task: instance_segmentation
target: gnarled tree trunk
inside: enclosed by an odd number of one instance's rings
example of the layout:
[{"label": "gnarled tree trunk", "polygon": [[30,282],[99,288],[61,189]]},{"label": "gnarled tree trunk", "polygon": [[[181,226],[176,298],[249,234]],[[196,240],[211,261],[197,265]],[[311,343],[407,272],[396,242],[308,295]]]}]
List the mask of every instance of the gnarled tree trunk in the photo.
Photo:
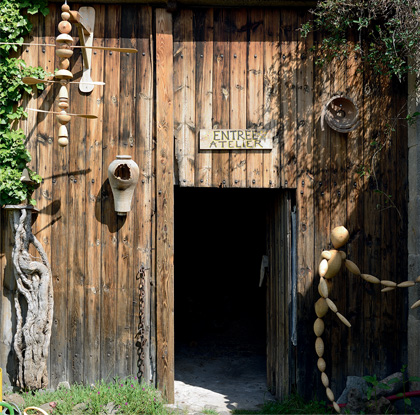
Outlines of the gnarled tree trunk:
[{"label": "gnarled tree trunk", "polygon": [[[53,313],[53,292],[51,270],[46,254],[41,244],[32,233],[31,226],[31,211],[27,206],[14,210],[12,217],[15,243],[12,253],[12,257],[17,288],[14,299],[17,320],[14,347],[18,360],[17,385],[22,388],[33,389],[45,388],[48,384],[47,361],[49,350]],[[28,251],[31,243],[39,253],[40,258],[33,257]],[[22,309],[27,309],[26,313],[22,313]]]}]

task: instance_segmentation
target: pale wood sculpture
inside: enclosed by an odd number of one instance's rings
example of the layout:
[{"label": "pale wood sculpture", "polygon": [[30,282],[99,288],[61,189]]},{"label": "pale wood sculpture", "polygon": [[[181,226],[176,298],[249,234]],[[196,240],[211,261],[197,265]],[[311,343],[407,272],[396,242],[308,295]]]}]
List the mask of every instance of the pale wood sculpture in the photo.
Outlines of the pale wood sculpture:
[{"label": "pale wood sculpture", "polygon": [[[10,206],[12,214],[10,218],[14,236],[14,247],[12,253],[12,258],[17,289],[14,299],[16,314],[16,333],[14,339],[14,349],[18,359],[18,372],[16,382],[20,388],[35,389],[45,388],[48,384],[47,364],[51,333],[53,313],[53,292],[51,268],[44,250],[41,244],[33,234],[31,228],[31,207],[25,206]],[[29,252],[31,243],[41,257],[37,261]],[[22,309],[26,311],[22,314]]]},{"label": "pale wood sculpture", "polygon": [[[56,37],[56,44],[16,43],[0,42],[0,44],[12,44],[19,45],[56,47],[56,54],[59,58],[59,68],[54,77],[58,81],[50,80],[43,80],[32,77],[25,77],[21,80],[26,84],[33,85],[39,83],[47,83],[58,82],[62,85],[59,92],[59,104],[60,112],[53,112],[36,109],[28,108],[33,111],[53,113],[58,114],[57,119],[60,125],[58,132],[58,144],[63,147],[68,146],[68,131],[66,125],[70,120],[70,116],[75,116],[93,119],[98,117],[93,115],[69,114],[66,111],[69,106],[69,96],[67,87],[69,83],[78,83],[81,92],[88,93],[92,91],[95,85],[104,85],[104,82],[95,82],[91,80],[92,56],[92,49],[96,49],[126,53],[138,53],[137,49],[131,48],[121,48],[98,46],[93,46],[93,30],[95,23],[95,9],[92,7],[81,7],[79,11],[71,10],[66,1],[62,7],[61,20],[58,25],[58,30],[61,34]],[[69,59],[73,54],[73,48],[81,48],[83,56],[83,75],[80,82],[72,82],[73,74],[69,69],[70,63]],[[70,33],[72,29],[72,22],[77,27],[81,45],[72,45],[73,39]]]},{"label": "pale wood sculpture", "polygon": [[343,263],[350,272],[361,277],[366,281],[371,283],[384,285],[382,292],[394,290],[397,284],[391,281],[381,280],[369,274],[363,274],[355,263],[347,259],[345,252],[337,250],[348,242],[350,236],[348,231],[344,226],[340,226],[333,229],[331,233],[331,241],[334,249],[321,252],[321,260],[318,269],[320,280],[318,287],[318,291],[321,297],[315,304],[315,310],[317,317],[314,323],[313,329],[316,336],[315,349],[318,357],[317,366],[321,374],[321,380],[326,390],[327,397],[331,401],[336,412],[340,414],[340,408],[336,402],[334,395],[329,386],[329,379],[325,372],[326,368],[326,363],[323,357],[324,353],[324,343],[321,337],[324,331],[325,326],[322,319],[330,309],[334,312],[343,324],[350,328],[351,324],[338,310],[336,306],[329,296],[331,286],[326,282],[336,276],[342,267]]}]

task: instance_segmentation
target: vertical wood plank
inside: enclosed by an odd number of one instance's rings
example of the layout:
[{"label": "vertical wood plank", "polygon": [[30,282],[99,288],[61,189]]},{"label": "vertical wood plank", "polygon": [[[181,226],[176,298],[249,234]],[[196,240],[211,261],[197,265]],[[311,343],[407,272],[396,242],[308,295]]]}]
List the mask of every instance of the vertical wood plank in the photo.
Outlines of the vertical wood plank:
[{"label": "vertical wood plank", "polygon": [[[358,127],[347,135],[347,167],[346,188],[347,215],[346,226],[352,236],[347,248],[348,258],[362,267],[363,261],[363,196],[364,178],[359,176],[360,169],[363,164],[363,121]],[[370,285],[348,275],[347,284],[347,305],[346,316],[352,319],[352,327],[348,334],[349,353],[348,360],[348,375],[358,375],[364,372],[364,362],[359,356],[360,345],[364,338],[364,326],[365,318],[360,309],[360,302],[369,301],[364,288]],[[346,94],[355,101],[358,107],[360,120],[363,120],[363,90],[361,86],[363,82],[362,66],[358,54],[353,50],[358,41],[355,33],[349,35],[349,41],[351,48],[351,52],[347,60],[347,73]]]},{"label": "vertical wood plank", "polygon": [[[363,265],[364,272],[374,275],[378,275],[380,267],[381,216],[376,209],[376,205],[378,202],[378,196],[374,193],[375,185],[374,178],[368,174],[366,180],[364,196],[363,200],[364,204],[364,261]],[[365,170],[371,169],[371,163],[375,148],[370,144],[375,140],[377,133],[376,124],[371,122],[375,113],[375,107],[377,107],[381,98],[378,91],[375,77],[369,68],[365,66],[364,71],[364,91],[363,112],[364,140],[363,144],[364,166]],[[380,317],[380,306],[382,294],[379,289],[374,286],[368,292],[370,297],[366,298],[363,305],[364,327],[364,340],[366,353],[371,357],[365,361],[365,371],[369,373],[376,373],[376,369],[379,365],[378,355],[378,351],[371,341],[378,333]],[[383,276],[379,275],[379,279],[383,279]]]},{"label": "vertical wood plank", "polygon": [[[331,158],[330,171],[331,176],[330,189],[330,222],[331,230],[338,226],[346,226],[346,220],[347,216],[346,207],[346,191],[347,139],[347,134],[337,132],[327,126],[325,127],[329,129],[331,147],[330,160]],[[331,341],[334,348],[334,353],[331,352],[331,383],[336,394],[344,388],[342,373],[347,373],[347,358],[343,358],[347,353],[347,343],[349,329],[335,317],[332,322],[332,332]],[[337,95],[341,95],[345,92],[346,84],[346,60],[340,57],[333,60],[330,65],[330,73],[331,79],[330,88],[330,97]],[[348,317],[347,310],[347,283],[340,284],[333,281],[330,297],[345,316]],[[338,278],[345,279],[349,273],[342,269]]]},{"label": "vertical wood plank", "polygon": [[274,308],[276,328],[275,347],[276,388],[276,398],[283,399],[283,382],[287,382],[286,366],[287,364],[284,358],[285,345],[288,341],[286,330],[286,323],[288,316],[287,307],[288,309],[288,302],[285,302],[286,267],[286,247],[284,243],[285,224],[283,220],[282,210],[282,202],[285,194],[277,194],[275,198],[274,209],[275,227],[274,231],[275,261],[275,280],[274,284],[275,294]]},{"label": "vertical wood plank", "polygon": [[[69,153],[70,155],[69,146],[65,147],[59,146],[57,134],[55,137],[53,146],[52,169],[52,179],[53,209],[51,219],[52,244],[51,249],[51,263],[54,297],[54,310],[51,343],[51,362],[50,379],[51,387],[56,387],[60,381],[69,381],[70,371],[68,354],[69,352],[68,335],[69,329],[69,314],[67,305],[69,300],[70,281],[68,273],[69,267],[69,253],[67,249],[63,249],[64,241],[68,241],[69,213],[70,206],[69,201]],[[69,134],[71,130],[71,123],[70,121]],[[50,8],[50,13],[54,12]],[[56,123],[54,128],[58,127]]]},{"label": "vertical wood plank", "polygon": [[[117,314],[116,323],[116,346],[117,352],[116,371],[121,377],[132,373],[132,364],[134,352],[133,305],[132,295],[134,286],[134,275],[133,271],[134,261],[133,241],[135,215],[131,211],[125,216],[117,216],[118,226],[118,267],[116,309]],[[134,159],[135,144],[137,144],[135,107],[136,101],[135,95],[136,75],[134,68],[136,60],[136,55],[122,53],[120,56],[119,125],[118,154],[130,155]],[[136,47],[136,41],[135,26],[137,22],[136,8],[132,5],[124,5],[121,12],[121,22],[120,47]],[[137,185],[134,192],[137,193]]]},{"label": "vertical wood plank", "polygon": [[[381,194],[376,195],[379,200],[376,215],[381,217],[379,260],[381,277],[401,282],[405,279],[397,270],[393,256],[397,251],[395,235],[397,234],[397,225],[399,218],[397,210],[393,208],[387,196],[391,195],[391,201],[399,190],[395,184],[397,167],[396,147],[397,147],[395,130],[396,124],[394,118],[394,100],[392,96],[392,80],[381,76],[379,84],[378,106],[375,110],[375,118],[381,131],[380,136],[375,140],[383,145],[377,158],[378,166],[377,177]],[[380,373],[382,377],[386,376],[385,369],[394,367],[395,372],[400,368],[395,366],[399,359],[396,353],[396,347],[390,342],[384,339],[392,339],[397,329],[397,324],[394,317],[398,312],[396,308],[396,299],[400,292],[381,293],[381,299],[379,336],[383,336],[383,345],[380,349],[378,359],[385,366]]]},{"label": "vertical wood plank", "polygon": [[[231,20],[234,25],[232,29],[230,43],[230,65],[230,129],[244,129],[247,125],[246,120],[247,86],[247,9],[231,10]],[[246,187],[246,180],[247,160],[246,151],[238,151],[232,150],[230,153],[230,187]]]},{"label": "vertical wood plank", "polygon": [[157,193],[157,243],[156,247],[157,257],[157,372],[159,385],[170,404],[174,401],[174,266],[174,232],[173,228],[174,218],[173,162],[174,152],[173,133],[174,129],[173,118],[173,60],[172,16],[165,10],[157,8],[156,13],[156,88],[157,160],[156,169]]},{"label": "vertical wood plank", "polygon": [[[34,234],[41,243],[49,260],[51,260],[52,245],[51,241],[52,237],[51,228],[53,201],[52,192],[52,172],[53,144],[59,124],[53,115],[44,113],[38,113],[37,122],[37,136],[36,145],[37,173],[43,177],[43,181],[41,185],[34,194],[40,213],[36,222],[33,227]],[[44,43],[50,44],[55,42],[55,34],[58,22],[57,13],[58,7],[52,7],[49,14],[44,18],[39,26],[40,43]],[[45,69],[45,71],[53,73],[57,66],[55,60],[55,48],[51,47],[42,47],[38,49],[38,64]],[[39,95],[38,104],[38,108],[48,111],[55,110],[54,105],[54,99],[57,95],[58,89],[56,85],[45,87],[43,92]],[[50,370],[50,356],[48,362],[48,370]]]},{"label": "vertical wood plank", "polygon": [[[102,262],[101,249],[101,229],[100,214],[102,206],[101,201],[102,155],[102,145],[101,145],[104,103],[104,86],[95,86],[92,92],[85,96],[87,113],[97,115],[98,119],[87,122],[86,145],[86,246],[85,267],[86,271],[85,288],[85,309],[84,330],[85,334],[84,355],[84,381],[90,384],[100,379],[100,363],[101,347],[100,334],[101,312],[100,301],[102,284],[101,277],[101,266]],[[105,6],[98,4],[95,8],[94,46],[104,46],[105,16]],[[104,51],[96,50],[92,57],[91,76],[93,81],[104,81]]]},{"label": "vertical wood plank", "polygon": [[[106,84],[104,88],[104,121],[102,135],[102,185],[101,189],[102,195],[101,215],[102,231],[102,263],[101,272],[102,276],[101,305],[101,378],[106,378],[112,373],[116,373],[116,312],[115,308],[116,300],[116,277],[118,270],[118,244],[117,235],[118,225],[117,216],[114,209],[114,202],[108,178],[108,166],[116,157],[118,150],[119,122],[120,54],[107,52],[104,55],[104,80]],[[105,26],[105,46],[118,47],[119,43],[121,16],[121,6],[109,5],[106,7]]]},{"label": "vertical wood plank", "polygon": [[194,175],[195,171],[195,155],[197,152],[195,117],[195,58],[196,60],[195,45],[193,37],[193,10],[181,10],[174,21],[174,81],[174,117],[175,139],[175,155],[178,167],[179,186],[193,186],[195,179]]},{"label": "vertical wood plank", "polygon": [[[313,305],[318,293],[314,288],[317,265],[316,263],[319,253],[314,252],[315,236],[314,228],[315,224],[314,193],[315,180],[314,175],[314,134],[315,130],[314,121],[314,70],[313,53],[309,50],[313,45],[313,36],[311,32],[306,39],[299,36],[298,41],[297,59],[298,63],[297,72],[297,140],[296,144],[297,152],[297,184],[296,199],[298,223],[297,230],[297,289],[299,316],[299,325],[312,331],[313,319]],[[308,368],[314,363],[314,354],[299,353],[299,359],[302,368]],[[313,340],[311,336],[306,336],[298,339],[298,346],[308,350],[313,348]],[[298,12],[298,23],[299,27],[305,22],[309,20],[310,16],[308,12]],[[312,374],[309,370],[301,376],[309,378]],[[301,377],[297,372],[297,378]],[[313,379],[312,384],[316,384]],[[311,310],[310,314],[307,310]]]},{"label": "vertical wood plank", "polygon": [[[213,72],[213,129],[224,129],[229,128],[229,104],[230,98],[229,71],[229,34],[227,18],[228,11],[225,9],[216,9],[214,12],[214,49]],[[212,151],[212,187],[230,187],[229,166],[229,150]]]},{"label": "vertical wood plank", "polygon": [[297,16],[296,11],[288,9],[281,9],[281,36],[280,40],[281,50],[280,78],[281,86],[281,107],[282,133],[280,137],[282,158],[281,167],[281,183],[282,187],[291,188],[296,187],[296,150],[295,146],[296,118],[296,77],[297,57],[296,53],[297,43],[297,33],[295,29],[297,26]]},{"label": "vertical wood plank", "polygon": [[[142,380],[148,383],[153,382],[153,363],[151,329],[151,302],[152,278],[152,215],[154,206],[152,182],[153,168],[151,159],[154,155],[153,134],[153,71],[152,28],[152,9],[148,7],[142,7],[138,9],[137,18],[138,24],[137,45],[138,51],[136,63],[136,96],[139,97],[136,102],[136,134],[138,142],[136,146],[136,160],[140,169],[140,177],[137,191],[135,195],[135,208],[134,239],[137,253],[134,265],[134,271],[137,278],[134,301],[137,307],[134,311],[134,325],[135,329],[144,331],[143,336],[137,331],[136,343],[138,352],[138,361],[133,363],[133,373],[141,374]],[[144,290],[144,312],[138,307],[142,290]],[[139,274],[140,269],[144,270],[144,287],[140,287]]]},{"label": "vertical wood plank", "polygon": [[267,250],[267,254],[269,258],[269,272],[267,277],[266,296],[267,305],[266,306],[267,353],[267,389],[274,395],[276,386],[275,384],[276,380],[274,377],[275,370],[274,363],[275,337],[274,311],[273,306],[275,295],[275,290],[273,286],[275,271],[274,245],[273,236],[275,225],[273,221],[274,215],[273,217],[274,212],[272,200],[270,198],[270,202],[267,208],[267,213],[266,220],[267,224],[266,228]]},{"label": "vertical wood plank", "polygon": [[[250,28],[248,48],[247,67],[247,80],[248,84],[247,91],[247,128],[259,130],[263,128],[264,77],[264,23],[264,14],[262,9],[251,9],[249,12],[249,18],[248,23]],[[247,162],[247,187],[262,187],[264,170],[263,165],[263,153],[259,151],[247,151],[246,164]]]},{"label": "vertical wood plank", "polygon": [[[195,11],[194,29],[196,48],[196,108],[195,112],[196,118],[196,140],[199,140],[198,134],[200,129],[212,129],[212,110],[213,98],[212,98],[213,84],[213,9],[201,9]],[[210,187],[212,183],[212,151],[198,151],[195,157],[196,165],[196,186],[201,187]]]},{"label": "vertical wood plank", "polygon": [[[84,343],[85,339],[84,332],[85,279],[86,275],[85,261],[86,243],[85,235],[86,221],[86,134],[87,120],[77,119],[73,119],[69,128],[69,171],[68,206],[68,253],[69,257],[68,268],[68,346],[69,380],[72,383],[84,381]],[[69,94],[69,108],[75,112],[86,113],[86,98],[78,89],[78,84],[71,84]],[[82,56],[80,51],[75,52],[71,60],[72,73],[76,73],[82,70]],[[74,33],[74,41],[78,43],[78,39]]]},{"label": "vertical wood plank", "polygon": [[[314,171],[314,183],[312,192],[314,196],[314,258],[315,262],[314,279],[314,303],[319,297],[317,288],[319,281],[319,275],[317,271],[320,252],[325,249],[329,249],[330,245],[330,174],[330,139],[329,130],[321,131],[320,118],[323,107],[330,97],[330,75],[327,69],[318,65],[314,65],[314,111],[313,167]],[[319,384],[319,373],[316,367],[316,353],[312,354],[311,359],[305,359],[305,353],[309,347],[313,348],[313,344],[305,343],[306,339],[305,331],[312,330],[313,321],[310,325],[299,324],[305,322],[305,304],[301,300],[298,305],[299,339],[305,339],[298,342],[298,360],[303,359],[302,364],[298,364],[297,375],[297,384],[299,393],[307,393],[303,385],[308,376],[315,377]],[[327,314],[325,336],[323,337],[327,353],[332,348],[329,337],[329,327],[331,323]],[[326,358],[327,366],[326,372],[331,378],[331,361]],[[314,43],[321,42],[322,38],[319,33],[315,33]],[[312,319],[315,315],[312,311]]]},{"label": "vertical wood plank", "polygon": [[[396,162],[394,178],[394,187],[391,192],[395,204],[401,215],[395,223],[396,228],[395,233],[396,237],[391,237],[394,244],[394,252],[396,252],[394,266],[399,271],[395,272],[402,276],[408,275],[410,265],[406,258],[408,258],[408,243],[400,243],[401,240],[408,241],[408,182],[410,179],[408,175],[408,168],[409,164],[408,153],[408,134],[406,120],[408,109],[407,105],[408,93],[408,86],[405,80],[402,84],[394,80],[393,84],[392,95],[394,106],[394,116],[397,121],[394,159]],[[402,315],[397,314],[396,330],[400,334],[400,338],[405,338],[408,328],[408,318],[409,311],[407,305],[409,294],[404,292],[397,293],[396,306],[396,310],[402,310]],[[404,342],[398,342],[402,350],[397,351],[398,347],[394,347],[397,355],[393,363],[400,368],[407,362],[408,344]]]},{"label": "vertical wood plank", "polygon": [[280,187],[280,148],[279,137],[280,115],[280,84],[279,80],[280,62],[280,46],[279,42],[280,34],[280,10],[265,10],[264,17],[265,38],[264,45],[264,107],[263,111],[264,123],[264,127],[273,138],[273,149],[270,151],[264,151],[263,158],[264,169],[263,184],[263,188],[276,188]]}]

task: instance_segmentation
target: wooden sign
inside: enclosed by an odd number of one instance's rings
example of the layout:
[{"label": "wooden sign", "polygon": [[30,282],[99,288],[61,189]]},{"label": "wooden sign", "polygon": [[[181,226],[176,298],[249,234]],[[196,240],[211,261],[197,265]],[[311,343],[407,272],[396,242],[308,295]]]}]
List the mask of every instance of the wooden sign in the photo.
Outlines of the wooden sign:
[{"label": "wooden sign", "polygon": [[257,131],[256,130],[219,129],[221,130],[200,130],[200,150],[265,150],[273,148],[273,142],[271,134],[266,130]]}]

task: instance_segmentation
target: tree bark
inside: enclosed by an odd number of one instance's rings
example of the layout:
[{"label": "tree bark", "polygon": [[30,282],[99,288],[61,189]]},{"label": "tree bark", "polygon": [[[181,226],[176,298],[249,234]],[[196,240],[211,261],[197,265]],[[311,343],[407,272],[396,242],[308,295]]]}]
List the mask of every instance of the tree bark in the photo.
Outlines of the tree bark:
[{"label": "tree bark", "polygon": [[[14,267],[14,273],[17,285],[17,289],[14,300],[17,320],[14,348],[18,361],[18,373],[16,382],[19,387],[27,389],[39,389],[47,387],[48,383],[47,361],[48,357],[51,333],[53,313],[53,292],[51,268],[42,245],[32,233],[31,224],[31,212],[26,206],[15,210],[12,217],[15,243],[12,253],[12,259]],[[34,246],[41,258],[34,258],[29,252],[30,243]],[[22,313],[22,309],[27,309],[26,313]]]}]

